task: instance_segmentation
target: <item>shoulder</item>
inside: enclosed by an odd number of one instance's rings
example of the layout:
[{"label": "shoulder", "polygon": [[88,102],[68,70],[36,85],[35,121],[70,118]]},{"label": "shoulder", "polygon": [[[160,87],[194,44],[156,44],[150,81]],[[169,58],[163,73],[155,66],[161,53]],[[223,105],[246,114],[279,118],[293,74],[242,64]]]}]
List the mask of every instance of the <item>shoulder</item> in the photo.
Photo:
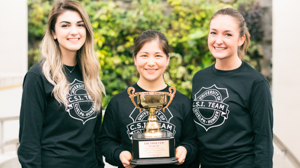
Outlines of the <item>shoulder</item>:
[{"label": "shoulder", "polygon": [[190,105],[191,101],[191,99],[187,96],[178,91],[177,90],[174,98],[174,100],[175,102],[180,104],[184,105],[188,104],[186,105]]},{"label": "shoulder", "polygon": [[196,78],[205,76],[211,74],[212,70],[211,69],[213,65],[214,67],[214,64],[206,68],[200,70],[194,74],[193,79]]},{"label": "shoulder", "polygon": [[174,96],[173,100],[168,108],[172,111],[173,115],[174,114],[180,115],[185,117],[190,113],[192,108],[192,104],[191,99],[187,96],[178,91],[176,91],[175,98]]},{"label": "shoulder", "polygon": [[202,69],[197,72],[196,72],[194,76],[201,74],[206,73],[211,71],[212,66],[214,66],[214,64],[206,68]]},{"label": "shoulder", "polygon": [[32,67],[30,69],[27,73],[37,75],[38,76],[43,75],[42,71],[43,61],[42,59],[41,61],[40,61]]},{"label": "shoulder", "polygon": [[23,85],[23,89],[34,89],[32,90],[41,89],[45,94],[50,95],[51,95],[54,85],[51,84],[46,78],[43,72],[43,60],[41,60],[41,61],[34,65],[26,74],[24,78]]},{"label": "shoulder", "polygon": [[44,76],[42,70],[42,61],[40,61],[31,68],[30,69],[26,74],[24,78],[24,83],[36,84],[35,83],[37,82],[35,81],[42,80],[44,79]]},{"label": "shoulder", "polygon": [[190,100],[189,97],[178,91],[177,90],[175,96],[176,96],[181,99],[184,100]]},{"label": "shoulder", "polygon": [[110,103],[115,103],[125,99],[125,98],[129,97],[128,93],[127,92],[128,88],[123,90],[122,91],[115,95],[111,98]]},{"label": "shoulder", "polygon": [[253,80],[254,83],[265,82],[267,82],[268,84],[268,82],[264,75],[249,65],[248,63],[244,62],[243,63],[243,71],[244,73],[248,78],[249,79]]}]

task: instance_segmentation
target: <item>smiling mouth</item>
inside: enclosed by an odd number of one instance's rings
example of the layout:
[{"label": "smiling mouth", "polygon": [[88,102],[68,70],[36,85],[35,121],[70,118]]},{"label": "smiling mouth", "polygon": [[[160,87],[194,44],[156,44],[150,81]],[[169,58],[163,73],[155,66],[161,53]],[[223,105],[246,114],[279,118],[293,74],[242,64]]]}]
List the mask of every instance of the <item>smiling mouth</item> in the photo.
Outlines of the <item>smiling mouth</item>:
[{"label": "smiling mouth", "polygon": [[228,49],[225,47],[214,47],[215,50],[219,50],[219,51]]},{"label": "smiling mouth", "polygon": [[149,73],[153,73],[157,71],[157,69],[144,69]]},{"label": "smiling mouth", "polygon": [[71,38],[67,39],[70,41],[79,41],[80,38]]}]

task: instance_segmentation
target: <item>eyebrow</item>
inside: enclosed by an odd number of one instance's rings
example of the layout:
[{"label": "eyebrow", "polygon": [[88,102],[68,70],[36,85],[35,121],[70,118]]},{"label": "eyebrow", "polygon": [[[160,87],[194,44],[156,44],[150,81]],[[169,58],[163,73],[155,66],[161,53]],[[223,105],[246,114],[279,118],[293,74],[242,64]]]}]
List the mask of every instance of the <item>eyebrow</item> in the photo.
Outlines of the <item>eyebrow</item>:
[{"label": "eyebrow", "polygon": [[[141,53],[150,53],[146,51],[140,51],[142,52],[138,52]],[[155,54],[159,53],[163,53],[161,52],[155,52]]]},{"label": "eyebrow", "polygon": [[149,52],[143,51],[140,52],[143,53],[147,53]]},{"label": "eyebrow", "polygon": [[[67,21],[62,21],[59,23],[64,23],[71,24],[71,22]],[[82,20],[78,21],[76,22],[79,23],[83,22],[83,20]]]},{"label": "eyebrow", "polygon": [[[225,30],[225,32],[232,32],[232,30]],[[212,28],[211,27],[212,30],[217,31],[219,30]]]}]

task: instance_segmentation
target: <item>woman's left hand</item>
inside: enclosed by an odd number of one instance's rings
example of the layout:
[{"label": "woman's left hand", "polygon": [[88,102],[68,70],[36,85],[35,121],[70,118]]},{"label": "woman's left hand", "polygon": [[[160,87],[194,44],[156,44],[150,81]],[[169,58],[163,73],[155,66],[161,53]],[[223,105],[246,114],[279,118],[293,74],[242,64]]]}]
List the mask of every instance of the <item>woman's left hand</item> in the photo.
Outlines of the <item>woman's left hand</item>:
[{"label": "woman's left hand", "polygon": [[176,153],[175,156],[179,162],[177,163],[174,164],[176,165],[180,165],[184,163],[187,153],[187,152],[186,148],[182,146],[178,146],[176,149]]}]

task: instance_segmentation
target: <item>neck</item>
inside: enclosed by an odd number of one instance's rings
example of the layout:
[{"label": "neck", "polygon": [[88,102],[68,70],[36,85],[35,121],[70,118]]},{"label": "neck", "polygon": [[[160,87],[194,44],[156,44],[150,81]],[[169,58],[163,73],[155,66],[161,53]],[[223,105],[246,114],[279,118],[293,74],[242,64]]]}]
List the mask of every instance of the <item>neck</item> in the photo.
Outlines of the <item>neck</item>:
[{"label": "neck", "polygon": [[77,64],[77,60],[76,59],[77,54],[76,50],[75,52],[65,52],[61,51],[62,56],[62,60],[63,64],[64,64],[68,66],[75,66]]},{"label": "neck", "polygon": [[217,59],[216,61],[215,68],[219,70],[232,70],[236,69],[241,66],[242,62],[238,57],[239,56],[236,56],[231,59]]},{"label": "neck", "polygon": [[136,83],[143,89],[149,91],[156,91],[164,89],[167,86],[163,79],[162,77],[161,79],[154,81],[148,81],[145,79],[140,78],[138,82]]}]

